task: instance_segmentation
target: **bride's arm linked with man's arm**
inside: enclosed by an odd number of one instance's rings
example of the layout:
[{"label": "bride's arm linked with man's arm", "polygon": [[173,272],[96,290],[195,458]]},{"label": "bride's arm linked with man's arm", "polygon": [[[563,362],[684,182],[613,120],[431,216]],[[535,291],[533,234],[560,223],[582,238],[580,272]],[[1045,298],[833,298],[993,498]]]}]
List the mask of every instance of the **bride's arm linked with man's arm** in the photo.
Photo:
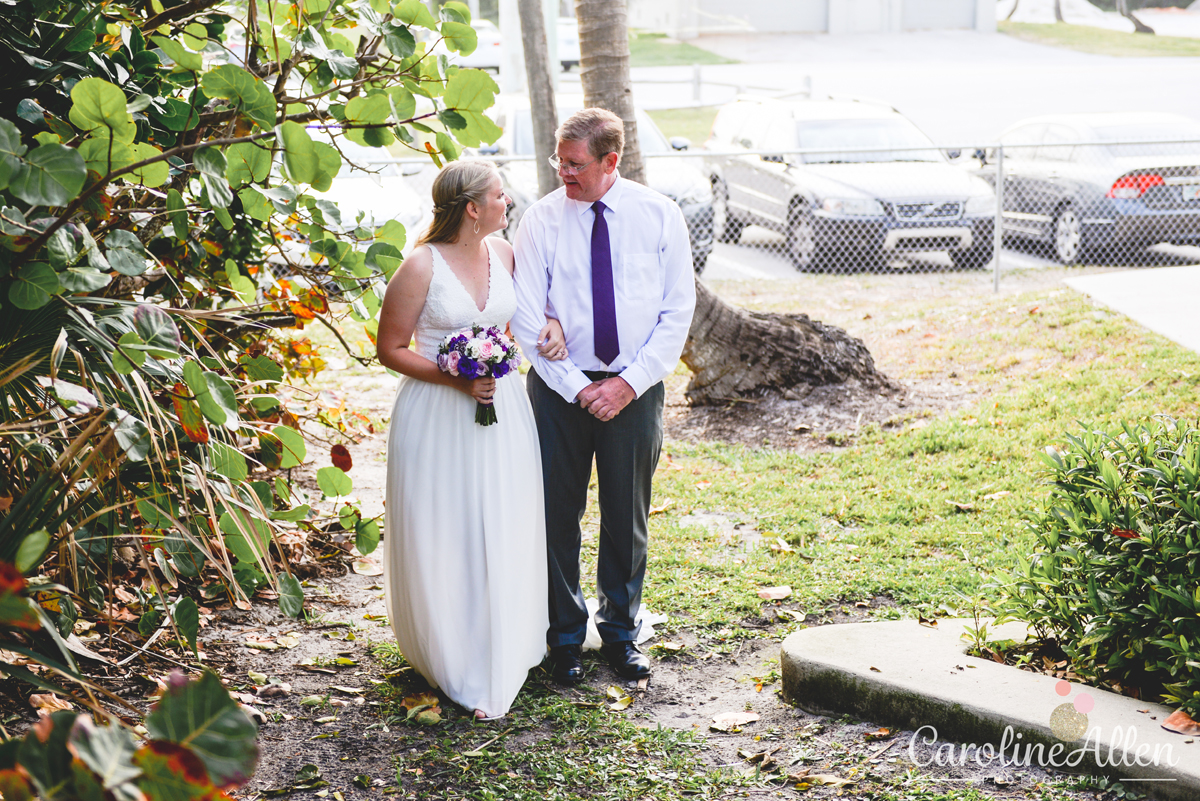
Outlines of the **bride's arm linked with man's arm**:
[{"label": "bride's arm linked with man's arm", "polygon": [[[577,402],[602,420],[607,420],[674,370],[689,330],[695,302],[694,274],[686,225],[677,205],[664,197],[661,202],[638,202],[638,214],[647,213],[634,224],[624,228],[619,248],[613,248],[614,266],[621,257],[624,292],[618,292],[618,326],[621,341],[620,380],[591,380],[583,371],[596,369],[588,352],[593,349],[590,282],[582,271],[572,287],[565,276],[555,276],[557,248],[574,248],[586,257],[589,246],[583,229],[567,216],[576,212],[572,201],[549,196],[526,212],[516,236],[514,275],[519,307],[512,321],[512,330],[522,347],[531,340],[543,313],[561,317],[572,356],[552,363],[531,354],[531,365],[548,386],[569,402]],[[630,194],[629,200],[648,201],[646,188],[625,183],[621,195]],[[628,284],[640,280],[641,292]],[[638,260],[642,256],[653,257],[645,262]]]}]

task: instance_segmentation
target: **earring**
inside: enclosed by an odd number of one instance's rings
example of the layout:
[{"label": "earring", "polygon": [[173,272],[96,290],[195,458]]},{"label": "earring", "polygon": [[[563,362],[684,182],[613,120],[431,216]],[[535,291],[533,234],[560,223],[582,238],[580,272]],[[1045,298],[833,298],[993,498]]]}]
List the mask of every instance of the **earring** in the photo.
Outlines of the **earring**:
[{"label": "earring", "polygon": [[479,228],[479,224],[478,219],[476,219],[473,230],[475,234],[478,234],[480,229]]}]

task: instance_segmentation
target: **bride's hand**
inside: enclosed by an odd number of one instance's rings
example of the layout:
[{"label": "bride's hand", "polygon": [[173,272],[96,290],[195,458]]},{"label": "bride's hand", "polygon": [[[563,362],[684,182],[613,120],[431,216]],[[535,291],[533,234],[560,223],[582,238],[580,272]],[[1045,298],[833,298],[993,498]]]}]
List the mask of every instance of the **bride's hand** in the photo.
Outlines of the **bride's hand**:
[{"label": "bride's hand", "polygon": [[478,402],[486,405],[490,405],[494,396],[496,387],[496,379],[489,377],[468,380],[464,379],[456,383],[455,387],[472,397]]},{"label": "bride's hand", "polygon": [[554,361],[565,359],[568,355],[568,350],[565,344],[565,336],[558,320],[554,318],[547,318],[546,324],[539,333],[537,342],[538,346],[538,351],[544,358]]}]

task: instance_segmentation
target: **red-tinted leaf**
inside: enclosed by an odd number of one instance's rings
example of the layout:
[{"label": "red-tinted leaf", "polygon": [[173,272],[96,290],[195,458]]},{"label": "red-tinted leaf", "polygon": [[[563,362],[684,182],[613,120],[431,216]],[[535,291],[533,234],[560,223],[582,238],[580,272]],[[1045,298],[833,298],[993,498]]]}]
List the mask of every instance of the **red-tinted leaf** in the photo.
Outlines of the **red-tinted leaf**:
[{"label": "red-tinted leaf", "polygon": [[1174,732],[1186,735],[1195,735],[1200,734],[1200,724],[1181,709],[1177,709],[1169,716],[1164,721],[1161,725],[1165,729]]},{"label": "red-tinted leaf", "polygon": [[27,779],[18,770],[0,770],[0,796],[7,801],[32,801],[34,795]]},{"label": "red-tinted leaf", "polygon": [[315,318],[316,312],[308,306],[300,302],[294,301],[289,301],[288,306],[292,313],[299,319],[310,320]]},{"label": "red-tinted leaf", "polygon": [[212,801],[225,797],[212,784],[202,761],[188,748],[178,744],[158,740],[150,742],[135,753],[133,761],[144,773],[138,784],[150,801]]},{"label": "red-tinted leaf", "polygon": [[41,629],[41,623],[36,611],[30,601],[21,594],[25,586],[25,580],[18,570],[10,563],[0,562],[0,625],[9,627],[35,631]]},{"label": "red-tinted leaf", "polygon": [[17,594],[22,592],[26,585],[24,577],[16,568],[13,564],[5,562],[0,562],[0,593],[7,592]]},{"label": "red-tinted leaf", "polygon": [[1120,528],[1114,528],[1112,532],[1117,537],[1129,539],[1137,538],[1139,535],[1135,532],[1131,530]]},{"label": "red-tinted leaf", "polygon": [[203,444],[209,441],[209,434],[205,420],[198,404],[195,400],[190,398],[190,392],[185,383],[178,382],[173,386],[172,399],[176,414],[186,435],[194,442]]},{"label": "red-tinted leaf", "polygon": [[276,436],[268,432],[263,432],[258,435],[259,445],[258,460],[266,469],[275,470],[281,468],[283,456],[283,444]]},{"label": "red-tinted leaf", "polygon": [[333,465],[345,472],[351,471],[353,465],[353,461],[350,453],[344,445],[340,444],[335,444],[331,450],[331,458]]}]

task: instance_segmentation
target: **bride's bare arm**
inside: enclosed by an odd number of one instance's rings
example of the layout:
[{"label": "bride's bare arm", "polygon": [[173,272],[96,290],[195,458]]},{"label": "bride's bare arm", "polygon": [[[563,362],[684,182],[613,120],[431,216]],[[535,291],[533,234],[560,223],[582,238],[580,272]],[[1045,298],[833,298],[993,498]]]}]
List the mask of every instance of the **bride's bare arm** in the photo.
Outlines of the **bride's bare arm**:
[{"label": "bride's bare arm", "polygon": [[451,375],[440,370],[436,363],[421,356],[409,348],[418,318],[424,305],[432,277],[432,257],[428,247],[418,247],[404,261],[390,280],[381,309],[376,339],[377,355],[383,365],[404,375],[428,382],[452,387],[483,402],[490,400],[495,390],[495,380],[491,378],[469,380]]},{"label": "bride's bare arm", "polygon": [[[569,354],[565,344],[565,336],[561,325],[557,319],[551,317],[547,317],[546,323],[538,334],[538,352],[545,358],[551,361],[564,360]],[[506,241],[494,236],[490,241],[501,261],[511,275],[515,273],[515,261],[512,246]]]}]

